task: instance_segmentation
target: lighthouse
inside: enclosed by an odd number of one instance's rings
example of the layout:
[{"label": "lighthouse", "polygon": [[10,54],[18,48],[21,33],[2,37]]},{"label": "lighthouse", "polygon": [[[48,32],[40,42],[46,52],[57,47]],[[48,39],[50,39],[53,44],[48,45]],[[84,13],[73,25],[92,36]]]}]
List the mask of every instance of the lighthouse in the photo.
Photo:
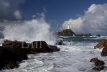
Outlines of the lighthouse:
[{"label": "lighthouse", "polygon": [[70,25],[68,23],[68,29],[70,29]]}]

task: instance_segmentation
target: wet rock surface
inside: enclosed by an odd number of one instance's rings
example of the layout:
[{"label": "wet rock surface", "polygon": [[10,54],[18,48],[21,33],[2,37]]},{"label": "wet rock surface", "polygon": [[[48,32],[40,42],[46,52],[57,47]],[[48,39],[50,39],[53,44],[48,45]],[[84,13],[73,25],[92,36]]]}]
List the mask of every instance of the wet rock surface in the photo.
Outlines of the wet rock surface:
[{"label": "wet rock surface", "polygon": [[99,49],[103,48],[101,54],[101,56],[107,56],[107,41],[103,40],[101,40],[101,42],[100,40],[96,46],[94,46],[94,49],[99,48]]},{"label": "wet rock surface", "polygon": [[5,40],[3,44],[2,45],[1,47],[0,45],[0,69],[4,67],[8,68],[6,69],[11,69],[19,67],[19,64],[18,66],[17,61],[22,62],[20,61],[28,59],[27,53],[28,54],[43,53],[49,53],[59,51],[61,50],[55,46],[49,45],[44,41],[35,41],[31,43],[28,43],[19,41],[15,41]]},{"label": "wet rock surface", "polygon": [[105,68],[107,67],[103,65],[105,65],[105,62],[101,60],[98,60],[98,58],[93,58],[89,61],[92,62],[93,62],[95,66],[93,69],[95,70],[99,70],[99,71],[104,69]]}]

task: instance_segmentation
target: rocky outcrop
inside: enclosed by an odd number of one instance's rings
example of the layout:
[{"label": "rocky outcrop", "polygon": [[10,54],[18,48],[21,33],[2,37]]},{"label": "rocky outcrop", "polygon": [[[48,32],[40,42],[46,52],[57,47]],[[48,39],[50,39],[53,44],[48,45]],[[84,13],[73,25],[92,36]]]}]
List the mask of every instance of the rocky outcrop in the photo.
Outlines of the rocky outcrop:
[{"label": "rocky outcrop", "polygon": [[76,34],[70,29],[66,29],[60,32],[56,32],[56,35],[61,36],[81,36],[79,37],[84,36],[91,36],[93,35],[89,33],[83,34]]},{"label": "rocky outcrop", "polygon": [[99,48],[99,49],[103,48],[101,54],[101,56],[107,56],[107,41],[103,40],[101,40],[101,42],[100,40],[96,46],[94,46],[94,49]]},{"label": "rocky outcrop", "polygon": [[12,69],[16,67],[18,67],[18,65],[16,61],[18,61],[19,60],[15,54],[14,54],[10,51],[2,47],[0,47],[0,68],[6,67],[6,68],[10,69],[11,68]]},{"label": "rocky outcrop", "polygon": [[101,42],[100,40],[96,46],[94,46],[94,49],[99,48],[100,49],[104,47],[106,42],[105,40],[101,40]]},{"label": "rocky outcrop", "polygon": [[64,45],[63,41],[61,40],[57,42],[56,45]]},{"label": "rocky outcrop", "polygon": [[[107,41],[105,40],[101,40],[101,42],[100,40],[96,46],[94,46],[94,49],[99,48],[99,49],[103,48],[101,54],[101,56],[107,56]],[[95,66],[93,69],[95,70],[99,70],[99,71],[104,69],[105,68],[107,67],[103,65],[105,65],[105,62],[101,60],[98,60],[98,58],[93,58],[89,61],[92,62],[94,62]]]},{"label": "rocky outcrop", "polygon": [[13,53],[22,61],[22,60],[26,60],[28,58],[27,55],[31,49],[28,47],[29,48],[24,48],[22,47],[27,47],[27,43],[26,42],[12,41],[7,40],[3,42],[5,43],[2,44],[3,47],[7,49]]},{"label": "rocky outcrop", "polygon": [[61,50],[55,46],[49,45],[44,41],[35,41],[31,43],[22,42],[18,41],[15,41],[5,40],[1,47],[0,48],[0,68],[6,67],[7,69],[11,69],[19,67],[18,66],[17,61],[21,61],[20,62],[23,60],[28,59],[27,53],[28,54],[43,53],[49,53],[59,51]]},{"label": "rocky outcrop", "polygon": [[93,62],[95,66],[93,69],[95,70],[99,70],[99,71],[104,69],[105,68],[107,67],[103,65],[105,65],[105,62],[101,60],[98,60],[98,58],[93,58],[89,61],[92,62]]},{"label": "rocky outcrop", "polygon": [[77,35],[70,29],[66,29],[60,32],[56,32],[56,35],[63,36],[70,36]]},{"label": "rocky outcrop", "polygon": [[90,34],[76,34],[76,36],[93,36]]},{"label": "rocky outcrop", "polygon": [[101,53],[101,56],[107,56],[107,47],[104,47]]},{"label": "rocky outcrop", "polygon": [[[59,51],[59,49],[56,47],[53,48],[52,46],[48,47],[50,46],[44,41],[35,41],[30,44],[32,45],[31,48],[32,46],[31,50],[32,48],[35,52],[40,53],[52,52]],[[57,48],[57,50],[55,49]]]}]

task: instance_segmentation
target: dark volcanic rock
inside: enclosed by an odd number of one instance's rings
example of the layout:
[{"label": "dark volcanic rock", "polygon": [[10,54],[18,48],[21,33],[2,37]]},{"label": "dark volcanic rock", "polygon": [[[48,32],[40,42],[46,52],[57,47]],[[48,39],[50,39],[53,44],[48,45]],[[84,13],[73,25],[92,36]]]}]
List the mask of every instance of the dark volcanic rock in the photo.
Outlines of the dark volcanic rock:
[{"label": "dark volcanic rock", "polygon": [[99,58],[93,58],[89,61],[92,62],[94,62],[95,66],[100,66],[105,64],[105,62],[100,60],[97,59]]},{"label": "dark volcanic rock", "polygon": [[[15,62],[18,60],[16,55],[15,55],[10,51],[2,47],[0,47],[0,68],[2,68],[6,66],[6,67],[10,69],[11,68],[19,67],[17,66],[19,65]],[[11,67],[10,65],[11,63]]]},{"label": "dark volcanic rock", "polygon": [[[15,41],[11,41],[7,40],[3,42],[5,43],[2,44],[3,47],[9,50],[13,53],[21,60],[27,59],[28,58],[27,55],[30,51],[30,48],[21,48],[23,47],[27,47],[27,43],[23,42]],[[22,47],[22,45],[23,45],[23,46]]]},{"label": "dark volcanic rock", "polygon": [[104,69],[105,67],[106,69],[106,66],[102,66],[100,67],[94,67],[93,70],[95,70],[99,71]]},{"label": "dark volcanic rock", "polygon": [[105,64],[105,62],[100,60],[97,59],[99,58],[93,58],[89,61],[91,62],[95,62],[94,63],[96,67],[92,68],[95,70],[99,70],[99,71],[104,69],[106,66],[104,66]]},{"label": "dark volcanic rock", "polygon": [[57,48],[59,52],[59,49],[58,48],[54,46],[55,47],[50,46],[49,48],[48,44],[44,41],[35,41],[33,42],[32,43],[32,48],[35,52],[40,53],[53,52],[57,51]]},{"label": "dark volcanic rock", "polygon": [[59,49],[55,46],[49,45],[44,41],[35,41],[30,44],[25,42],[15,41],[13,41],[5,40],[1,47],[0,48],[0,68],[6,67],[7,69],[11,69],[16,68],[20,65],[17,64],[17,61],[21,61],[25,59],[28,59],[27,54],[35,54],[35,52],[38,53],[45,53],[49,52],[47,53],[59,51],[61,50]]},{"label": "dark volcanic rock", "polygon": [[60,32],[56,32],[56,35],[63,36],[72,36],[76,34],[70,29],[66,29]]},{"label": "dark volcanic rock", "polygon": [[[12,41],[7,40],[3,42],[5,43],[2,44],[3,47],[11,51],[15,54],[21,59],[24,60],[22,59],[27,59],[27,54],[34,54],[36,51],[36,53],[40,53],[53,52],[55,51],[54,48],[49,47],[47,43],[44,41],[35,41],[30,44],[26,43],[26,42]],[[55,47],[55,49],[56,49],[56,48]]]},{"label": "dark volcanic rock", "polygon": [[101,56],[107,56],[107,47],[104,47],[101,53]]},{"label": "dark volcanic rock", "polygon": [[103,40],[101,40],[101,42],[100,40],[96,46],[94,46],[94,49],[99,48],[99,49],[103,48],[101,54],[101,56],[107,56],[107,41]]},{"label": "dark volcanic rock", "polygon": [[54,51],[52,52],[60,51],[60,49],[55,46],[49,45],[49,49],[50,48]]},{"label": "dark volcanic rock", "polygon": [[64,45],[63,41],[61,40],[57,42],[56,45]]},{"label": "dark volcanic rock", "polygon": [[10,60],[8,64],[6,66],[7,70],[8,69],[18,68],[19,66],[17,63],[17,62]]},{"label": "dark volcanic rock", "polygon": [[103,48],[106,44],[105,45],[106,41],[105,40],[101,40],[101,42],[100,40],[96,46],[94,46],[94,49],[99,48],[99,49]]}]

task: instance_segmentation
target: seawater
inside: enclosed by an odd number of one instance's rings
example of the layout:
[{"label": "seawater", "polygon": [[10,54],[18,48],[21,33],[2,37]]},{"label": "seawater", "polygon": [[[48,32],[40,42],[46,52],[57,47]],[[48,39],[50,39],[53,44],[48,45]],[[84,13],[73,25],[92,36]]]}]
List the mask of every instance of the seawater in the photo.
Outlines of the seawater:
[{"label": "seawater", "polygon": [[97,57],[97,58],[106,62],[105,66],[107,66],[107,59],[106,57],[102,57],[100,54],[100,53],[102,49],[94,49],[94,46],[101,40],[107,40],[107,36],[103,36],[99,37],[95,36],[87,37],[69,37],[61,36],[57,38],[62,38],[62,39],[64,43],[64,45],[58,45],[56,46],[61,49],[60,50],[59,52],[49,53],[32,54],[28,55],[29,59],[27,60],[23,60],[21,64],[20,62],[20,67],[18,68],[7,70],[0,71],[3,72],[3,71],[6,72],[106,72],[107,70],[107,69],[105,69],[101,71],[95,71],[91,69],[95,66],[94,65],[93,63],[90,63],[90,59],[93,58]]}]

